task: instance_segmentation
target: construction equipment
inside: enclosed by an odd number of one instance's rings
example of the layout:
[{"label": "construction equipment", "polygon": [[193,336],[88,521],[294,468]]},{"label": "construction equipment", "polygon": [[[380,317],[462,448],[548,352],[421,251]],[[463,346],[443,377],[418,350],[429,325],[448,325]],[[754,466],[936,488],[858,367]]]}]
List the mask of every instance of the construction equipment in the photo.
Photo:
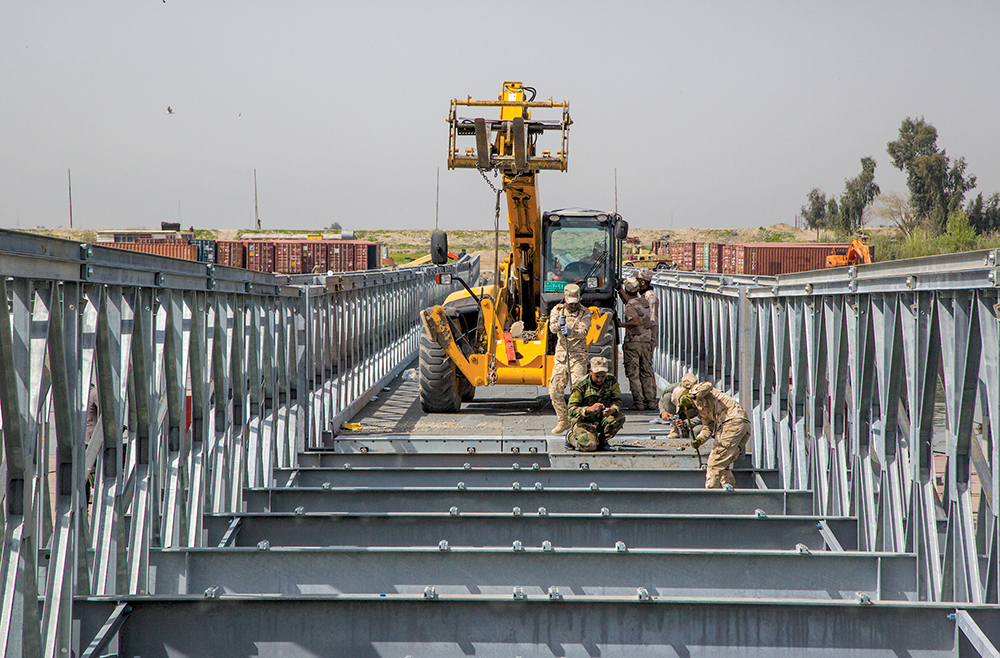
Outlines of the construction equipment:
[{"label": "construction equipment", "polygon": [[832,253],[826,257],[825,268],[835,267],[868,264],[872,262],[871,250],[865,242],[865,237],[854,239],[845,247],[841,246],[834,247]]},{"label": "construction equipment", "polygon": [[[420,344],[420,384],[422,409],[428,412],[458,412],[463,401],[472,401],[477,386],[500,384],[547,385],[554,363],[555,339],[548,330],[548,313],[562,299],[565,286],[574,282],[582,288],[581,303],[590,308],[592,323],[587,337],[588,351],[617,363],[617,335],[614,314],[616,294],[621,278],[622,241],[627,237],[628,225],[617,213],[572,208],[541,213],[535,175],[542,170],[567,171],[569,106],[567,102],[534,101],[535,90],[518,82],[504,82],[498,101],[452,100],[449,112],[448,169],[477,168],[496,194],[495,228],[498,233],[502,197],[506,199],[511,252],[502,262],[495,246],[495,276],[490,285],[474,287],[463,281],[464,290],[451,294],[444,303],[421,311],[423,329]],[[442,263],[447,250],[447,235],[437,231],[432,237],[431,253],[435,263]],[[459,117],[459,107],[499,109],[499,119]],[[542,149],[539,141],[548,132],[560,138],[557,150]],[[532,118],[532,111],[554,111],[558,118],[546,120]],[[458,142],[463,137],[475,138],[475,147],[460,148]]]}]

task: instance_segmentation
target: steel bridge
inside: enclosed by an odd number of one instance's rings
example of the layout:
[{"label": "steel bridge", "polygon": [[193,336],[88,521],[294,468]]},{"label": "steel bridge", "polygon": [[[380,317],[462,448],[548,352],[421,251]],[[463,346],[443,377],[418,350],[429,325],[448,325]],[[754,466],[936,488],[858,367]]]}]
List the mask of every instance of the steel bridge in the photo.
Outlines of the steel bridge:
[{"label": "steel bridge", "polygon": [[[1,649],[6,656],[601,656],[1000,655],[1000,524],[1000,446],[990,428],[1000,426],[1000,251],[976,252],[768,278],[668,272],[653,279],[661,301],[656,369],[662,384],[690,370],[740,398],[753,418],[749,455],[737,466],[737,491],[706,491],[694,453],[665,443],[648,417],[630,417],[613,453],[578,455],[549,440],[544,391],[493,387],[456,416],[419,417],[409,369],[418,349],[419,312],[453,290],[433,284],[437,272],[478,280],[477,259],[446,266],[322,276],[272,276],[0,230],[0,364],[3,500]],[[369,428],[342,434],[341,423],[354,420]]]}]

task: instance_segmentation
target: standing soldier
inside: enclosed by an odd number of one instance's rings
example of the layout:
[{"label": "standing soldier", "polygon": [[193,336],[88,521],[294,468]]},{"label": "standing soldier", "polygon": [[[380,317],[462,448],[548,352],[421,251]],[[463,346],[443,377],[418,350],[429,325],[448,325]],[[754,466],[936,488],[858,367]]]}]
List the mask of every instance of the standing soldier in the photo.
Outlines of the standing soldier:
[{"label": "standing soldier", "polygon": [[730,469],[731,464],[737,459],[749,437],[750,425],[746,412],[736,400],[727,394],[714,388],[710,382],[703,382],[691,388],[691,397],[703,422],[703,428],[691,444],[696,448],[706,442],[715,432],[716,438],[708,460],[706,475],[706,488],[735,487],[735,479]]},{"label": "standing soldier", "polygon": [[658,329],[658,314],[659,302],[651,284],[653,274],[651,270],[647,268],[640,268],[637,274],[637,278],[640,284],[639,294],[645,299],[649,306],[653,348],[657,346],[659,338]]},{"label": "standing soldier", "polygon": [[557,416],[557,425],[551,432],[556,435],[565,433],[570,427],[565,396],[565,390],[568,383],[572,387],[587,376],[587,348],[586,337],[591,325],[591,312],[580,304],[581,296],[580,286],[570,283],[564,289],[564,302],[555,306],[549,317],[548,330],[557,336],[554,364],[549,383],[549,391],[552,404]]},{"label": "standing soldier", "polygon": [[655,381],[651,367],[651,339],[652,335],[649,325],[649,307],[645,299],[639,296],[639,283],[635,278],[629,278],[623,283],[622,296],[625,301],[624,320],[621,325],[625,327],[625,336],[622,347],[623,361],[633,398],[633,409],[640,410],[657,407]]},{"label": "standing soldier", "polygon": [[621,393],[616,378],[608,373],[608,358],[596,356],[590,360],[590,374],[575,385],[570,396],[568,414],[573,423],[567,436],[567,447],[586,452],[595,451],[607,446],[607,442],[624,426],[625,418],[621,411]]}]

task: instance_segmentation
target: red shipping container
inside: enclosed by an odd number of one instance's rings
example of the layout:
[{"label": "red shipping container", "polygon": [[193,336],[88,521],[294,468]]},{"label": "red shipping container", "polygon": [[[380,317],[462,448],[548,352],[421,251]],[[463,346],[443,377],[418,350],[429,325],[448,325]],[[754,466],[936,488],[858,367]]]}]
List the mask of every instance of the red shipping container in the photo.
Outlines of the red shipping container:
[{"label": "red shipping container", "polygon": [[303,271],[302,253],[303,249],[302,243],[298,241],[276,241],[274,245],[274,272],[285,274],[301,274]]},{"label": "red shipping container", "polygon": [[368,269],[368,243],[359,241],[355,243],[355,271],[363,271]]},{"label": "red shipping container", "polygon": [[216,242],[216,259],[217,264],[231,267],[243,268],[245,260],[244,255],[244,245],[241,241],[220,240]]},{"label": "red shipping container", "polygon": [[722,273],[722,253],[724,245],[716,243],[707,244],[709,257],[708,260],[708,271],[714,273]]},{"label": "red shipping container", "polygon": [[185,241],[175,240],[157,240],[150,243],[133,243],[97,242],[96,245],[131,251],[194,261],[198,261],[198,246],[190,245]]},{"label": "red shipping container", "polygon": [[301,256],[302,260],[301,269],[302,273],[313,273],[319,271],[317,267],[316,256],[318,249],[319,241],[313,240],[306,240],[301,243]]},{"label": "red shipping container", "polygon": [[272,241],[245,241],[246,253],[246,268],[257,271],[266,272],[274,272],[274,260],[275,246]]},{"label": "red shipping container", "polygon": [[825,260],[835,247],[846,245],[828,243],[746,243],[725,245],[723,256],[723,273],[770,276],[822,269],[825,267]]},{"label": "red shipping container", "polygon": [[324,273],[330,270],[328,262],[328,244],[324,241],[311,241],[313,264],[314,270],[320,273]]},{"label": "red shipping container", "polygon": [[695,266],[695,251],[696,243],[692,242],[674,242],[669,245],[670,256],[679,270],[690,271],[694,270]]}]

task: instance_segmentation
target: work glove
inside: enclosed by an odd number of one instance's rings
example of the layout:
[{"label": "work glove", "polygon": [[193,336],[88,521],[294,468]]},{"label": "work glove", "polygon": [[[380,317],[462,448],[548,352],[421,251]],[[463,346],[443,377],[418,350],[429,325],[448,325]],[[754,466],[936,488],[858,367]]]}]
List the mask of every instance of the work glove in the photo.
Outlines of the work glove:
[{"label": "work glove", "polygon": [[570,328],[566,327],[565,325],[561,325],[559,329],[563,336],[570,336],[572,332]]},{"label": "work glove", "polygon": [[711,438],[711,433],[706,429],[702,429],[694,439],[692,439],[692,446],[697,449]]},{"label": "work glove", "polygon": [[558,326],[563,328],[566,324],[566,316],[561,314],[558,320]]}]

